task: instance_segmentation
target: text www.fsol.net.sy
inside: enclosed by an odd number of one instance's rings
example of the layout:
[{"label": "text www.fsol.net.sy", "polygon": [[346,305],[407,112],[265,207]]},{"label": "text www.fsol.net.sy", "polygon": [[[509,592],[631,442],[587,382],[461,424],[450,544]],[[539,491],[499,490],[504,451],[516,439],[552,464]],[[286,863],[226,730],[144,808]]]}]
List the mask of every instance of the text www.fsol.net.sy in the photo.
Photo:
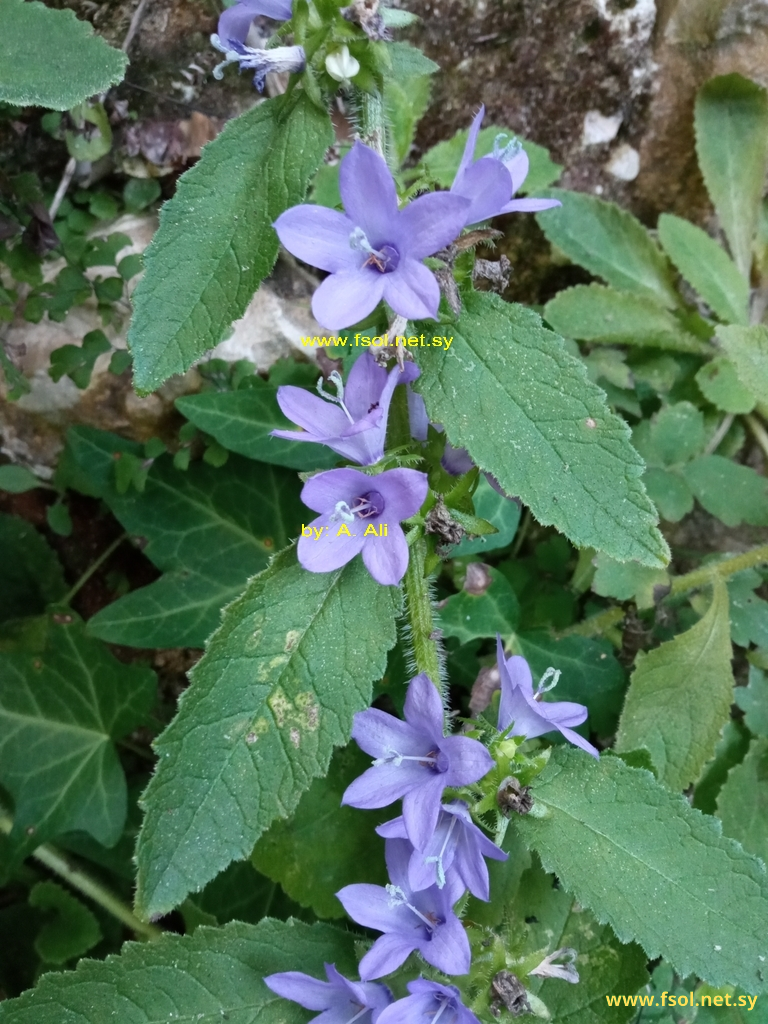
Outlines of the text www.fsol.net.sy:
[{"label": "text www.fsol.net.sy", "polygon": [[659,1006],[666,1007],[721,1006],[740,1007],[750,1011],[754,1009],[758,997],[745,995],[728,993],[710,995],[689,993],[674,994],[664,991],[658,995],[606,996],[608,1006],[617,1006],[650,1007]]},{"label": "text www.fsol.net.sy", "polygon": [[302,345],[306,347],[344,347],[349,343],[350,347],[389,347],[393,348],[438,347],[448,351],[453,343],[453,336],[430,336],[423,334],[411,336],[399,335],[391,338],[386,334],[380,335],[364,335],[357,332],[350,341],[350,335],[301,337]]}]

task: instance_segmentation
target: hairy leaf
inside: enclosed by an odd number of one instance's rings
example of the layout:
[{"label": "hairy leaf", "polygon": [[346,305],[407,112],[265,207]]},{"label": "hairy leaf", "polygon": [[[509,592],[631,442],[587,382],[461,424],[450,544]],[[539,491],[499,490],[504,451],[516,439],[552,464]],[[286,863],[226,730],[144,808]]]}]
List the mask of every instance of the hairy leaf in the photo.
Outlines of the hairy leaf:
[{"label": "hairy leaf", "polygon": [[201,160],[181,179],[175,197],[163,207],[159,229],[144,256],[146,272],[133,295],[134,313],[128,340],[134,357],[135,386],[143,393],[153,390],[172,374],[184,372],[194,361],[222,340],[234,320],[241,317],[259,284],[272,268],[278,253],[278,238],[271,224],[283,210],[302,201],[310,180],[333,139],[329,117],[301,92],[263,102],[228,124],[218,138],[205,147]]},{"label": "hairy leaf", "polygon": [[746,328],[735,326],[721,326],[717,328],[716,337],[729,357],[734,364],[741,383],[751,391],[757,401],[768,404],[768,328],[760,324]]},{"label": "hairy leaf", "polygon": [[655,605],[654,594],[655,588],[669,586],[669,576],[664,570],[654,569],[634,563],[619,563],[600,552],[596,557],[595,562],[597,569],[592,585],[594,592],[602,596],[613,597],[621,601],[634,600],[639,609],[651,608]]},{"label": "hairy leaf", "polygon": [[760,669],[751,665],[749,671],[749,681],[747,687],[738,687],[735,691],[735,700],[738,706],[744,711],[746,724],[753,733],[759,736],[768,736],[768,676]]},{"label": "hairy leaf", "polygon": [[719,822],[692,809],[684,797],[669,792],[645,770],[628,767],[619,758],[603,755],[598,762],[578,749],[558,748],[533,787],[536,813],[520,817],[516,825],[525,841],[538,852],[546,869],[556,873],[562,885],[602,922],[609,922],[621,941],[638,941],[651,959],[662,954],[683,977],[693,972],[712,985],[737,984],[752,994],[762,990],[767,941],[764,924],[768,910],[768,877],[764,863],[721,835]]},{"label": "hairy leaf", "polygon": [[742,521],[754,525],[768,525],[768,480],[750,467],[741,465],[719,455],[703,455],[686,464],[681,471],[685,480],[702,506],[728,526],[738,526]]},{"label": "hairy leaf", "polygon": [[753,410],[756,402],[752,389],[744,385],[739,378],[735,364],[729,359],[723,356],[718,356],[702,367],[697,373],[695,379],[705,398],[723,412],[734,414],[747,414]]},{"label": "hairy leaf", "polygon": [[717,812],[722,821],[725,834],[739,841],[746,850],[759,856],[764,861],[768,861],[768,738],[763,737],[752,741],[747,755],[742,763],[732,768],[723,787],[718,795]]},{"label": "hairy leaf", "polygon": [[443,423],[452,445],[466,448],[477,465],[494,475],[507,494],[519,496],[543,525],[553,524],[576,545],[604,550],[619,560],[634,559],[651,566],[664,565],[668,557],[667,545],[656,527],[655,511],[641,484],[642,462],[630,445],[628,428],[605,404],[603,392],[587,378],[583,363],[566,352],[562,339],[545,328],[536,313],[488,294],[474,293],[466,296],[464,311],[453,329],[454,340],[449,357],[430,349],[419,350],[423,375],[414,386],[423,394],[431,420]]},{"label": "hairy leaf", "polygon": [[138,845],[138,908],[148,915],[168,911],[204,885],[233,860],[244,859],[273,820],[290,815],[313,779],[326,773],[334,747],[348,742],[353,714],[370,704],[372,682],[384,673],[387,651],[396,643],[394,620],[400,605],[400,590],[375,584],[359,558],[333,573],[311,574],[297,564],[294,549],[287,550],[250,582],[243,596],[226,609],[222,624],[210,641],[205,655],[192,672],[192,685],[181,698],[177,717],[156,742],[160,763],[144,797],[146,815]]}]

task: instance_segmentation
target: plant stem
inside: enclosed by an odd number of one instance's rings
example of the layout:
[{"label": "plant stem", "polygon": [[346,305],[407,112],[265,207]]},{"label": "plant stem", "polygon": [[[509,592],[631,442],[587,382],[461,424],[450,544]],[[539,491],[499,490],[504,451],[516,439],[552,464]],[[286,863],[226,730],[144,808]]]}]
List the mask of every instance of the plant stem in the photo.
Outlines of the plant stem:
[{"label": "plant stem", "polygon": [[626,614],[625,609],[620,606],[614,606],[598,613],[557,633],[559,638],[575,635],[590,637],[602,635],[622,621]]},{"label": "plant stem", "polygon": [[746,415],[745,419],[752,433],[767,458],[768,456],[768,433],[763,425],[757,417],[753,415]]},{"label": "plant stem", "polygon": [[373,94],[358,90],[358,111],[360,123],[358,134],[363,143],[373,149],[381,156],[385,158],[385,126],[383,104],[381,97],[378,93]]},{"label": "plant stem", "polygon": [[91,577],[122,543],[129,535],[126,531],[112,543],[80,577],[62,601],[63,604],[69,605],[78,592]]},{"label": "plant stem", "polygon": [[443,687],[443,659],[439,644],[439,635],[436,629],[428,580],[425,575],[426,540],[420,535],[410,547],[408,567],[403,582],[404,586],[406,613],[411,632],[410,638],[415,666],[417,673],[426,673],[435,684],[442,695]]},{"label": "plant stem", "polygon": [[[163,931],[152,924],[144,922],[134,915],[130,908],[104,886],[79,868],[73,866],[61,851],[48,844],[41,844],[30,855],[44,865],[81,893],[92,900],[132,930],[138,936],[155,941],[163,935]],[[11,832],[13,825],[12,819],[5,812],[0,812],[0,830],[7,835]]]},{"label": "plant stem", "polygon": [[672,579],[670,597],[710,584],[717,578],[726,579],[737,573],[760,564],[768,562],[768,545],[762,545],[743,553],[703,567],[681,576]]}]

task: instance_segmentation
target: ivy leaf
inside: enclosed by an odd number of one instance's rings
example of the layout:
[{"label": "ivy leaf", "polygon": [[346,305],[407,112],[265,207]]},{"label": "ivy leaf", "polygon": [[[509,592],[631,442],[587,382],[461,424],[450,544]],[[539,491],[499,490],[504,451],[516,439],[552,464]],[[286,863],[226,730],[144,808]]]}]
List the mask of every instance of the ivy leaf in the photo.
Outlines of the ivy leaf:
[{"label": "ivy leaf", "polygon": [[55,910],[55,915],[43,925],[35,942],[35,950],[45,963],[60,964],[83,955],[101,940],[102,934],[96,917],[82,902],[61,886],[50,880],[34,884],[29,895],[29,905],[44,910]]},{"label": "ivy leaf", "polygon": [[44,539],[30,523],[18,517],[0,513],[0,617],[0,622],[42,613],[47,605],[63,597],[67,590],[60,564],[56,555]]},{"label": "ivy leaf", "polygon": [[764,861],[768,861],[768,739],[763,737],[753,740],[743,762],[731,769],[717,800],[717,815],[722,820],[724,833],[739,841],[746,850],[757,855]]},{"label": "ivy leaf", "polygon": [[545,328],[536,313],[487,293],[471,293],[465,297],[465,308],[455,327],[450,356],[432,349],[420,349],[419,362],[424,373],[414,386],[423,394],[431,420],[443,423],[452,445],[466,448],[477,465],[494,475],[507,494],[520,496],[541,524],[554,525],[576,545],[604,550],[619,560],[635,559],[646,565],[663,566],[668,558],[667,545],[656,526],[656,515],[640,481],[644,465],[630,445],[628,428],[605,404],[603,392],[587,378],[585,365],[566,351],[562,339]]},{"label": "ivy leaf", "polygon": [[295,429],[295,425],[290,423],[282,414],[276,401],[277,385],[255,378],[245,389],[229,392],[206,392],[177,399],[176,407],[190,422],[213,437],[225,448],[249,458],[302,471],[333,468],[340,459],[334,452],[322,445],[307,442],[291,441],[269,436],[272,429]]},{"label": "ivy leaf", "polygon": [[695,108],[696,145],[699,163],[710,197],[714,204],[738,269],[748,281],[752,260],[751,246],[756,231],[768,156],[768,98],[763,88],[737,73],[710,79],[698,93]]},{"label": "ivy leaf", "polygon": [[323,964],[331,961],[346,976],[356,971],[352,934],[322,923],[310,925],[295,921],[283,922],[266,918],[256,925],[233,922],[221,928],[200,927],[190,936],[167,934],[155,943],[126,943],[120,956],[109,956],[105,961],[82,960],[74,971],[45,974],[34,988],[18,998],[0,1002],[0,1024],[59,1024],[76,1019],[81,1024],[102,1024],[106,1021],[230,1020],[239,1024],[251,1024],[278,1019],[285,1024],[305,1024],[306,1012],[293,1002],[279,999],[263,984],[264,975],[298,969],[324,979]]},{"label": "ivy leaf", "polygon": [[127,805],[125,776],[113,744],[145,721],[155,699],[155,674],[141,665],[126,665],[116,660],[103,645],[84,636],[82,624],[69,613],[55,613],[48,618],[46,644],[41,652],[19,651],[3,654],[0,680],[0,780],[15,800],[13,838],[19,850],[32,848],[60,833],[84,830],[105,846],[113,846],[121,836]]},{"label": "ivy leaf", "polygon": [[768,526],[768,480],[750,467],[738,464],[722,456],[714,455],[703,455],[686,464],[681,471],[686,482],[695,496],[704,508],[728,526],[739,526],[742,521],[752,525]]},{"label": "ivy leaf", "polygon": [[506,637],[516,628],[520,613],[519,604],[514,591],[505,576],[496,569],[487,566],[486,570],[490,577],[490,584],[480,595],[463,590],[447,599],[440,609],[440,624],[444,635],[456,637],[462,644],[478,637],[495,637],[497,632]]},{"label": "ivy leaf", "polygon": [[144,256],[145,274],[133,294],[134,314],[128,339],[134,358],[135,387],[144,394],[156,388],[172,374],[186,371],[194,361],[222,340],[234,320],[241,317],[258,286],[272,268],[278,253],[278,238],[271,224],[285,209],[303,201],[310,180],[334,138],[328,114],[314,105],[305,93],[298,92],[263,102],[229,123],[221,134],[205,147],[201,160],[180,180],[175,197],[162,208],[159,228]]},{"label": "ivy leaf", "polygon": [[672,275],[667,259],[640,222],[633,216],[616,205],[586,194],[559,189],[549,189],[547,196],[561,201],[562,207],[537,215],[536,219],[549,241],[560,248],[573,261],[603,279],[614,288],[654,299],[669,308],[677,307],[680,301],[672,285]]},{"label": "ivy leaf", "polygon": [[318,917],[339,918],[346,912],[334,894],[346,884],[362,882],[384,885],[388,881],[384,858],[384,842],[374,831],[376,826],[391,817],[391,808],[367,812],[341,805],[342,795],[351,782],[370,766],[370,758],[352,744],[335,752],[327,776],[314,781],[302,797],[292,818],[287,821],[276,821],[257,843],[252,855],[252,862],[259,871],[280,884],[284,892],[303,906],[311,908]]},{"label": "ivy leaf", "polygon": [[0,39],[0,101],[22,107],[34,105],[64,111],[96,94],[105,92],[124,77],[127,59],[123,52],[112,47],[94,33],[91,25],[78,19],[69,10],[53,10],[40,3],[27,0],[0,0],[0,19],[3,29]]},{"label": "ivy leaf", "polygon": [[703,230],[688,221],[670,214],[661,214],[658,223],[658,233],[662,245],[683,277],[688,281],[720,319],[728,323],[747,325],[748,319],[749,283],[721,246]]},{"label": "ivy leaf", "polygon": [[768,328],[761,324],[746,328],[735,326],[719,326],[716,331],[717,339],[735,366],[739,379],[744,386],[749,389],[758,401],[768,404]]},{"label": "ivy leaf", "polygon": [[294,548],[279,554],[268,568],[251,580],[244,594],[226,609],[221,626],[209,642],[206,653],[191,674],[192,684],[180,699],[178,716],[158,739],[159,767],[144,796],[146,815],[138,845],[138,906],[147,916],[167,912],[205,884],[233,860],[244,859],[273,820],[290,815],[313,779],[326,773],[334,747],[348,742],[353,714],[370,704],[372,682],[384,674],[387,652],[396,641],[394,620],[400,609],[400,590],[377,585],[358,558],[334,573],[312,574],[297,564]]},{"label": "ivy leaf", "polygon": [[755,666],[750,665],[749,672],[749,681],[747,687],[738,687],[735,691],[735,700],[737,704],[745,714],[745,722],[749,729],[758,736],[768,736],[768,678],[764,672]]},{"label": "ivy leaf", "polygon": [[534,785],[535,813],[520,817],[516,826],[526,843],[538,852],[546,869],[555,872],[563,886],[602,923],[609,923],[621,941],[638,941],[650,959],[663,955],[683,978],[693,972],[712,985],[737,984],[752,994],[762,990],[766,948],[765,918],[768,913],[768,876],[762,862],[722,835],[719,822],[690,807],[686,799],[657,783],[649,771],[626,766],[619,758],[605,755],[597,762],[578,749],[558,747]]},{"label": "ivy leaf", "polygon": [[729,717],[734,685],[731,664],[731,651],[727,588],[722,581],[714,583],[713,599],[707,612],[692,628],[648,653],[639,652],[619,726],[616,744],[617,752],[646,748],[649,752],[660,780],[673,790],[682,790],[698,778],[704,765],[713,755],[722,728]]},{"label": "ivy leaf", "polygon": [[712,355],[712,348],[684,330],[677,319],[654,298],[620,291],[597,284],[577,286],[563,290],[546,304],[544,315],[555,331],[565,336],[600,344],[623,344],[704,355]]}]

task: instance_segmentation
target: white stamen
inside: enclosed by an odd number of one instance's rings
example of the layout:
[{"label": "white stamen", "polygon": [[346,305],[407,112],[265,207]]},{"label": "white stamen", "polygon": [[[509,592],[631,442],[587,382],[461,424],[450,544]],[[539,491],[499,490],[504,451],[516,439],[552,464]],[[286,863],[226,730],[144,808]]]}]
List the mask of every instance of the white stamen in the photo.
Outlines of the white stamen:
[{"label": "white stamen", "polygon": [[444,841],[438,855],[425,858],[425,863],[436,863],[436,868],[437,882],[438,888],[443,888],[446,880],[443,862],[443,858],[452,833],[457,823],[457,816],[451,815],[452,819]]},{"label": "white stamen", "polygon": [[432,1021],[432,1024],[436,1024],[446,1009],[450,1006],[452,1001],[448,998],[438,996],[437,998],[440,1003],[440,1007],[436,1013]]},{"label": "white stamen", "polygon": [[370,1010],[370,1007],[363,1006],[361,1010],[352,1017],[346,1024],[352,1024],[356,1021],[362,1016]]},{"label": "white stamen", "polygon": [[404,905],[416,915],[426,926],[430,932],[434,931],[435,925],[413,905],[407,901],[409,900],[401,887],[391,884],[387,884],[385,888],[390,897],[389,902],[389,907],[394,907]]},{"label": "white stamen", "polygon": [[501,160],[503,163],[507,163],[521,152],[523,148],[521,142],[515,137],[511,137],[508,143],[507,140],[508,136],[504,133],[500,133],[495,138],[494,143],[493,154],[494,158]]},{"label": "white stamen", "polygon": [[404,755],[388,747],[387,756],[375,759],[371,764],[375,767],[379,767],[390,763],[397,767],[399,767],[403,761],[416,761],[425,764],[435,764],[438,759],[427,755],[418,755],[414,756]]},{"label": "white stamen", "polygon": [[[559,681],[561,675],[561,671],[557,670],[550,666],[546,671],[539,682],[534,699],[539,699],[541,695],[555,688]],[[553,679],[549,686],[544,686],[549,679]]]},{"label": "white stamen", "polygon": [[336,503],[334,512],[330,517],[330,522],[336,522],[340,518],[348,523],[352,523],[356,520],[346,501],[343,500]]},{"label": "white stamen", "polygon": [[326,392],[323,387],[324,381],[323,377],[319,378],[316,385],[316,389],[321,397],[333,403],[338,404],[345,414],[350,422],[354,424],[354,420],[347,408],[344,402],[344,386],[340,374],[334,370],[328,377],[329,382],[335,387],[337,394],[334,396]]}]

